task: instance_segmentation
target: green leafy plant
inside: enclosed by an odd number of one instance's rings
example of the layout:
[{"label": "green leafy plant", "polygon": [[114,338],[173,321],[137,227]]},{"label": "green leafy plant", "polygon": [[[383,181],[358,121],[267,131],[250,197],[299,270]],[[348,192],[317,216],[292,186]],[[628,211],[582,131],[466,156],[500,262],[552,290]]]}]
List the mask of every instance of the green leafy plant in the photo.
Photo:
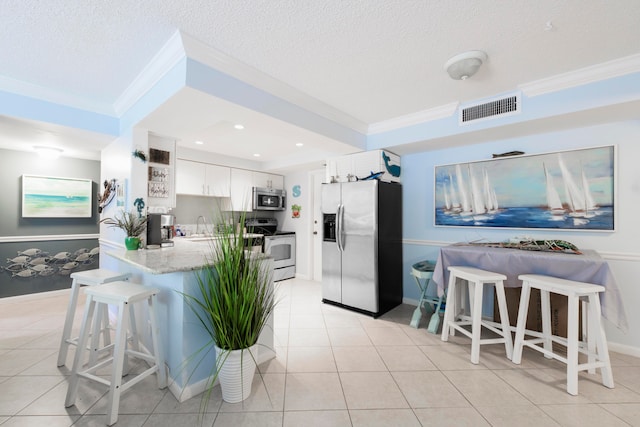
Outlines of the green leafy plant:
[{"label": "green leafy plant", "polygon": [[139,237],[146,229],[147,217],[140,217],[131,212],[121,211],[120,215],[115,214],[113,218],[103,218],[100,222],[108,225],[111,227],[120,228],[126,233],[127,237]]},{"label": "green leafy plant", "polygon": [[[271,271],[267,268],[271,265],[261,258],[260,254],[244,250],[245,231],[240,227],[236,233],[232,227],[222,227],[220,232],[220,236],[212,242],[208,262],[201,273],[196,276],[198,285],[194,294],[182,294],[186,303],[191,309],[211,339],[208,347],[200,350],[211,351],[214,345],[222,350],[221,357],[217,360],[203,398],[205,407],[213,385],[230,351],[250,348],[258,343],[258,339],[275,307],[276,303]],[[240,219],[244,224],[244,213]]]}]

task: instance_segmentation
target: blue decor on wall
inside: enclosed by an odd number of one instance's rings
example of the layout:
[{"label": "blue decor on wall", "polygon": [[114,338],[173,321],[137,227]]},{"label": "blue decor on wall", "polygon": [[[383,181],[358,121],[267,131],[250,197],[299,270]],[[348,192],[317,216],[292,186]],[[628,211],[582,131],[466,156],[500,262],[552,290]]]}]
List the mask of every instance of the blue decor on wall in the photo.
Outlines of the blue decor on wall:
[{"label": "blue decor on wall", "polygon": [[527,156],[509,157],[492,160],[455,164],[435,167],[435,226],[493,227],[514,228],[580,230],[614,230],[614,146],[592,148]]},{"label": "blue decor on wall", "polygon": [[136,207],[138,214],[139,217],[142,217],[142,212],[145,206],[145,204],[143,198],[136,198],[134,202],[134,206]]},{"label": "blue decor on wall", "polygon": [[390,158],[383,150],[382,152],[382,157],[384,161],[386,169],[391,175],[395,177],[399,177],[401,172],[401,167],[398,165],[394,165],[389,163]]},{"label": "blue decor on wall", "polygon": [[293,197],[299,197],[301,194],[301,189],[300,185],[294,185],[292,188],[292,193]]}]

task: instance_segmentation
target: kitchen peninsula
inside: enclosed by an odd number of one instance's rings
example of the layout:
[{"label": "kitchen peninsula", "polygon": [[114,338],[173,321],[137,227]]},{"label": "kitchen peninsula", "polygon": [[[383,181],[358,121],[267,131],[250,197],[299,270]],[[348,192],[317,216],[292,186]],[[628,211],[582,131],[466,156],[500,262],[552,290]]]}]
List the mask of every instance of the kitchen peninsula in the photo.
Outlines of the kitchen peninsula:
[{"label": "kitchen peninsula", "polygon": [[[212,346],[208,347],[210,339],[197,318],[184,300],[182,293],[198,294],[198,277],[202,277],[204,267],[211,255],[215,239],[196,241],[176,238],[174,247],[132,251],[112,249],[104,252],[114,260],[118,271],[131,273],[133,282],[159,288],[157,313],[163,354],[168,371],[170,390],[179,401],[183,401],[202,392],[215,365],[215,353]],[[271,318],[260,337],[257,361],[261,363],[275,357],[273,341],[273,319]],[[263,262],[268,263],[267,268],[273,270],[273,260],[265,256]],[[138,331],[147,331],[139,321],[144,316],[137,316]],[[256,252],[253,256],[263,256]],[[204,346],[204,350],[198,353]]]}]

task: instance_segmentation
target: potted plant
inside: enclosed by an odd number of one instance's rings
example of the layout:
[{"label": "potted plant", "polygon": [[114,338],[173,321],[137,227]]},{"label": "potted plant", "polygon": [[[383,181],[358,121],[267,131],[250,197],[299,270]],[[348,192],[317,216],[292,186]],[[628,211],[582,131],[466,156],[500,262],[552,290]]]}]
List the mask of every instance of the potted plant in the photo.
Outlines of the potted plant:
[{"label": "potted plant", "polygon": [[[268,263],[257,253],[245,250],[244,245],[245,232],[240,226],[236,232],[232,227],[223,227],[219,237],[212,241],[208,262],[202,273],[197,275],[197,288],[194,295],[182,293],[186,303],[192,310],[211,340],[207,350],[216,349],[216,362],[209,380],[204,398],[205,403],[216,380],[220,381],[223,400],[230,403],[236,403],[244,400],[249,396],[256,367],[256,351],[258,347],[258,339],[274,309],[276,303],[271,271],[267,270]],[[244,213],[240,218],[243,224]]]},{"label": "potted plant", "polygon": [[137,215],[131,212],[122,211],[120,215],[115,214],[113,218],[104,218],[99,222],[103,222],[111,227],[120,228],[126,233],[125,244],[127,250],[138,250],[140,243],[140,236],[146,229],[147,217]]}]

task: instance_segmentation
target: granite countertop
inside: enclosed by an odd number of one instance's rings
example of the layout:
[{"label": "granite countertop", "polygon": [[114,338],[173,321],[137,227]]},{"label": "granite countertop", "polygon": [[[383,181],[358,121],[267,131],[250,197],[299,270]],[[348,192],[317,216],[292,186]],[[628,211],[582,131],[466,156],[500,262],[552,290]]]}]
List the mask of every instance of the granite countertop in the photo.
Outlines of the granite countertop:
[{"label": "granite countertop", "polygon": [[[125,250],[123,249],[106,251],[106,255],[108,255],[132,265],[147,273],[154,274],[165,274],[169,273],[190,271],[202,269],[208,262],[212,255],[216,239],[214,238],[201,239],[178,238],[173,238],[174,246],[154,249]],[[263,253],[255,252],[252,254],[258,254],[263,257],[268,258]]]},{"label": "granite countertop", "polygon": [[205,265],[212,252],[212,246],[216,240],[192,241],[176,238],[173,247],[169,247],[154,249],[126,250],[115,250],[107,251],[106,254],[120,260],[135,266],[146,273],[157,274],[164,274],[183,271],[189,271],[201,269]]}]

